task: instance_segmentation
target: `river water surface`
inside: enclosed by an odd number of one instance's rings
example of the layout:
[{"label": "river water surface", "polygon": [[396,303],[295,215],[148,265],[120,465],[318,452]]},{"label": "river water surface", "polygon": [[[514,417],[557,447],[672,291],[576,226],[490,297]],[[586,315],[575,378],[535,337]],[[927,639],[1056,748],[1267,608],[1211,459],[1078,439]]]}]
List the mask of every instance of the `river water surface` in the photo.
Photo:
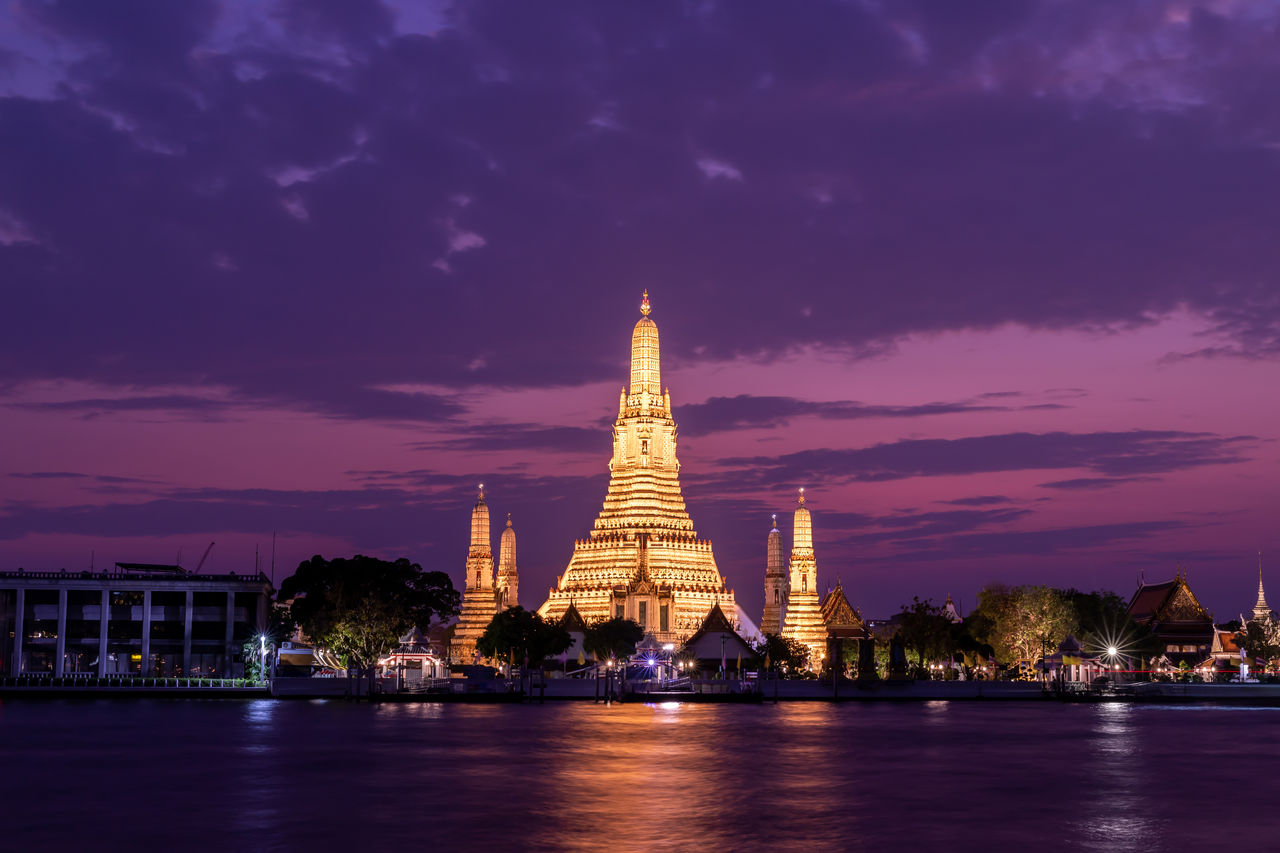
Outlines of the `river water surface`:
[{"label": "river water surface", "polygon": [[678,704],[599,706],[581,703],[511,706],[252,701],[130,700],[126,701],[4,701],[0,708],[0,846],[4,850],[700,850],[1116,850],[1280,850],[1280,709],[995,703],[690,705]]}]

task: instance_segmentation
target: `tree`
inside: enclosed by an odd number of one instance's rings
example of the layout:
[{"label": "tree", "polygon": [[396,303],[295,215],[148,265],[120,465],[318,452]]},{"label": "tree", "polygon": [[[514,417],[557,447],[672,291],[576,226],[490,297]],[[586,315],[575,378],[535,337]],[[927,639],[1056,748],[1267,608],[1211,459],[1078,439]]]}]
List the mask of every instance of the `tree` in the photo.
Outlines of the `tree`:
[{"label": "tree", "polygon": [[424,572],[421,566],[403,558],[391,562],[361,555],[329,561],[318,555],[300,564],[297,570],[281,584],[280,599],[291,600],[290,616],[310,639],[346,658],[348,665],[372,675],[378,660],[397,646],[400,637],[412,628],[427,629],[433,618],[444,619],[458,612],[459,596],[447,574],[438,571]]},{"label": "tree", "polygon": [[625,660],[634,654],[636,646],[645,634],[643,628],[635,621],[619,617],[598,622],[588,627],[584,639],[584,646],[586,650],[595,654],[600,658]]},{"label": "tree", "polygon": [[536,613],[528,611],[517,605],[496,614],[476,643],[477,651],[483,656],[496,659],[506,659],[510,665],[526,660],[529,666],[538,667],[549,657],[563,653],[573,642],[568,631],[555,622],[548,622]]},{"label": "tree", "polygon": [[899,636],[908,650],[915,653],[917,672],[924,672],[926,662],[950,657],[954,650],[952,624],[946,616],[942,607],[933,603],[932,599],[923,601],[914,596],[912,603],[905,606],[899,616]]},{"label": "tree", "polygon": [[1261,619],[1251,619],[1245,622],[1242,630],[1235,634],[1235,639],[1251,660],[1261,659],[1268,662],[1280,657],[1280,624],[1269,616],[1265,616]]},{"label": "tree", "polygon": [[753,647],[762,664],[767,656],[769,663],[769,667],[786,675],[799,673],[807,670],[811,649],[805,644],[793,639],[773,634],[765,634],[760,642]]},{"label": "tree", "polygon": [[1113,646],[1126,656],[1133,656],[1143,661],[1148,661],[1163,653],[1164,643],[1154,635],[1149,626],[1139,625],[1129,616],[1127,603],[1113,591],[1104,590],[1085,593],[1071,588],[1064,593],[1075,611],[1079,638],[1083,648],[1092,653],[1104,652]]},{"label": "tree", "polygon": [[996,584],[985,587],[978,594],[979,605],[972,621],[975,639],[990,645],[1005,665],[1032,661],[1058,646],[1065,637],[1076,630],[1076,613],[1067,597],[1059,590],[1044,586],[1028,586],[1009,587]]}]

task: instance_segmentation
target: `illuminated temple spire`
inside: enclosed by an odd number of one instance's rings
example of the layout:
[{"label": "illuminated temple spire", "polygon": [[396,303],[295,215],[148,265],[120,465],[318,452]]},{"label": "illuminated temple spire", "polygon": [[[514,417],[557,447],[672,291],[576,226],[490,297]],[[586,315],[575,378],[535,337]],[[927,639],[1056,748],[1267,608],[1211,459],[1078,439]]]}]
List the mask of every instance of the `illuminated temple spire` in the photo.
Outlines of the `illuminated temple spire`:
[{"label": "illuminated temple spire", "polygon": [[634,398],[644,396],[661,397],[659,337],[657,326],[648,316],[651,310],[646,289],[641,306],[642,317],[635,325],[632,338],[630,380],[630,396]]},{"label": "illuminated temple spire", "polygon": [[801,487],[793,521],[793,540],[791,557],[788,600],[784,615],[781,635],[805,644],[810,648],[810,669],[820,670],[826,647],[826,630],[821,616],[819,599],[817,594],[816,561],[812,540],[812,522],[810,512],[805,505],[804,491]]},{"label": "illuminated temple spire", "polygon": [[760,629],[763,633],[776,635],[780,632],[787,601],[788,581],[783,560],[781,535],[777,525],[777,517],[775,513],[772,517],[772,526],[767,539],[767,558],[765,580],[765,601]]},{"label": "illuminated temple spire", "polygon": [[490,538],[489,511],[485,500],[483,483],[479,485],[478,497],[472,511],[470,530],[470,543],[465,569],[465,582],[460,614],[451,643],[450,657],[455,661],[467,664],[473,663],[476,656],[475,641],[481,636],[497,610],[493,586],[493,563]]},{"label": "illuminated temple spire", "polygon": [[516,540],[510,513],[508,513],[506,525],[500,540],[497,585],[497,603],[499,610],[518,605],[518,574],[516,560]]},{"label": "illuminated temple spire", "polygon": [[576,541],[570,563],[538,612],[545,618],[559,619],[571,603],[587,621],[623,616],[633,619],[664,642],[681,639],[697,630],[714,603],[735,623],[739,615],[734,597],[717,568],[710,543],[699,539],[686,509],[679,480],[680,464],[676,454],[677,428],[672,414],[670,393],[661,385],[659,333],[646,290],[631,338],[629,385],[620,392],[609,465],[610,479],[604,502],[587,540]]},{"label": "illuminated temple spire", "polygon": [[470,544],[467,561],[466,589],[479,588],[493,588],[493,574],[489,517],[489,512],[484,496],[484,486],[480,483],[477,498],[472,510]]},{"label": "illuminated temple spire", "polygon": [[1271,611],[1265,599],[1265,595],[1263,586],[1261,552],[1259,552],[1259,560],[1258,573],[1259,577],[1258,596],[1257,600],[1253,609],[1253,614],[1254,620],[1259,620],[1270,615]]}]

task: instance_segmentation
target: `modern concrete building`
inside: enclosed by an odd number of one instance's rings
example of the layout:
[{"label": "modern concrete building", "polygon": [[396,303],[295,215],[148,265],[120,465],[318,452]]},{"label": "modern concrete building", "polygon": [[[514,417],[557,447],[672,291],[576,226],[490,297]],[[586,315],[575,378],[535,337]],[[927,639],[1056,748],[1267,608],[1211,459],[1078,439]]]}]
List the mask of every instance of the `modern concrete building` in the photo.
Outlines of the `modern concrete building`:
[{"label": "modern concrete building", "polygon": [[27,571],[0,572],[0,676],[27,674],[116,676],[121,675],[237,677],[243,674],[242,644],[265,625],[272,587],[264,574],[195,574],[177,566],[117,562],[111,572]]}]

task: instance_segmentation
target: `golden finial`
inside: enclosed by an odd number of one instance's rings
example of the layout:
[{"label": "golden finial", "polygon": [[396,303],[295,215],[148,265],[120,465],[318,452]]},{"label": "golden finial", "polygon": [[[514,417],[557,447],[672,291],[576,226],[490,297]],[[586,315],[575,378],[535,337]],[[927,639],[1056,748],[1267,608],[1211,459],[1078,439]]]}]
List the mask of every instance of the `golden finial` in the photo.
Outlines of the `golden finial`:
[{"label": "golden finial", "polygon": [[643,316],[648,317],[651,311],[647,290],[646,288],[643,293],[642,303],[640,309]]},{"label": "golden finial", "polygon": [[507,514],[507,518],[506,525],[508,528],[512,527],[511,513],[509,511]]},{"label": "golden finial", "polygon": [[484,484],[480,482],[479,486],[478,497],[482,501],[484,497]]},{"label": "golden finial", "polygon": [[798,501],[799,505],[804,505],[805,501],[804,492],[804,487],[799,487],[799,494]]}]

